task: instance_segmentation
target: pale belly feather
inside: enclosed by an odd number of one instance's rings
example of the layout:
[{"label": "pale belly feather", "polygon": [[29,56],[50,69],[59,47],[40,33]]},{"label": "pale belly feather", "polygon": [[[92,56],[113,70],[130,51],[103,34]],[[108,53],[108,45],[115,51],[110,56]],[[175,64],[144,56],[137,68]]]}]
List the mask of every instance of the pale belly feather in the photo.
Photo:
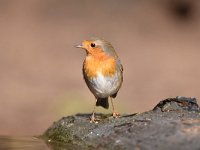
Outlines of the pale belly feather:
[{"label": "pale belly feather", "polygon": [[119,77],[117,73],[116,73],[112,76],[104,76],[100,73],[97,73],[97,76],[91,79],[93,80],[90,80],[90,84],[91,83],[94,85],[91,90],[93,93],[95,95],[100,98],[104,98],[110,96],[114,94],[118,91],[120,86]]}]

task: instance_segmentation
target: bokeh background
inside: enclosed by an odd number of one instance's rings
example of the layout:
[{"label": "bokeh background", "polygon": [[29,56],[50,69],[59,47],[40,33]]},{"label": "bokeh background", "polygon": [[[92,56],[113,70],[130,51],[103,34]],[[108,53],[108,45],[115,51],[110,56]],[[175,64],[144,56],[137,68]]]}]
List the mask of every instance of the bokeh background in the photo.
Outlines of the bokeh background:
[{"label": "bokeh background", "polygon": [[[37,135],[42,133],[56,120],[64,116],[77,113],[90,113],[93,108],[94,102],[94,97],[89,91],[83,80],[82,73],[82,65],[85,55],[83,50],[74,48],[74,45],[80,44],[82,40],[94,37],[100,37],[110,41],[118,53],[124,66],[124,82],[115,103],[120,113],[131,113],[147,111],[151,109],[162,99],[179,95],[191,97],[200,97],[199,89],[200,85],[200,59],[200,1],[196,0],[104,0],[97,1],[86,0],[0,0],[0,135]],[[99,107],[96,112],[110,113],[111,109],[106,111]]]}]

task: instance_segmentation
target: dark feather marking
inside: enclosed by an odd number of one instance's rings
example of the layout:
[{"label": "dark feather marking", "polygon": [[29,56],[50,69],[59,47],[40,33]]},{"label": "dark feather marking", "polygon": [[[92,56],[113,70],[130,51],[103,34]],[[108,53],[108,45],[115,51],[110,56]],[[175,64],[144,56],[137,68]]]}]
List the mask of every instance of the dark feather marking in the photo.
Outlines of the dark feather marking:
[{"label": "dark feather marking", "polygon": [[96,102],[96,106],[101,106],[106,109],[110,108],[109,107],[108,97],[106,98],[98,98]]}]

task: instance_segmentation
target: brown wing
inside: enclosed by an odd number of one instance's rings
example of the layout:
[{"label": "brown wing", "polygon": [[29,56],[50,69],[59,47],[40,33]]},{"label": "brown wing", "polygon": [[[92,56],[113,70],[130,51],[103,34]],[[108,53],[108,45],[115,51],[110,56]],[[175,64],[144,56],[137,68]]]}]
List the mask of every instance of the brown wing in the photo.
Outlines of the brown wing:
[{"label": "brown wing", "polygon": [[123,80],[123,65],[122,65],[120,60],[118,58],[116,62],[116,67],[119,72],[120,70],[119,79],[120,81],[121,79],[121,83],[120,86],[118,90],[115,94],[111,95],[112,98],[115,98],[116,97],[119,90],[122,84]]}]

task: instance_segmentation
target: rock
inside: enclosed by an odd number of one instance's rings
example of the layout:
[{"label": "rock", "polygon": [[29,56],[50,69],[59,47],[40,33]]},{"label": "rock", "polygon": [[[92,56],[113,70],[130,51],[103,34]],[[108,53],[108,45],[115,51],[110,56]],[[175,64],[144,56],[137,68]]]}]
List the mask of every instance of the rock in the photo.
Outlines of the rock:
[{"label": "rock", "polygon": [[100,120],[99,123],[90,123],[88,117],[89,119],[90,114],[79,114],[72,116],[64,117],[58,121],[53,124],[42,136],[43,140],[44,138],[49,147],[56,149],[121,149],[130,149],[145,150],[160,149],[164,150],[171,149],[184,149],[182,150],[200,149],[200,110],[195,98],[178,97],[174,98],[169,98],[162,101],[153,108],[155,109],[139,114],[123,115],[120,117],[115,119],[111,117],[111,114],[97,114],[97,116]]},{"label": "rock", "polygon": [[153,110],[170,111],[179,111],[183,110],[194,111],[200,111],[199,106],[198,106],[196,98],[190,98],[178,96],[179,97],[174,98],[170,98],[163,100],[156,105]]}]

